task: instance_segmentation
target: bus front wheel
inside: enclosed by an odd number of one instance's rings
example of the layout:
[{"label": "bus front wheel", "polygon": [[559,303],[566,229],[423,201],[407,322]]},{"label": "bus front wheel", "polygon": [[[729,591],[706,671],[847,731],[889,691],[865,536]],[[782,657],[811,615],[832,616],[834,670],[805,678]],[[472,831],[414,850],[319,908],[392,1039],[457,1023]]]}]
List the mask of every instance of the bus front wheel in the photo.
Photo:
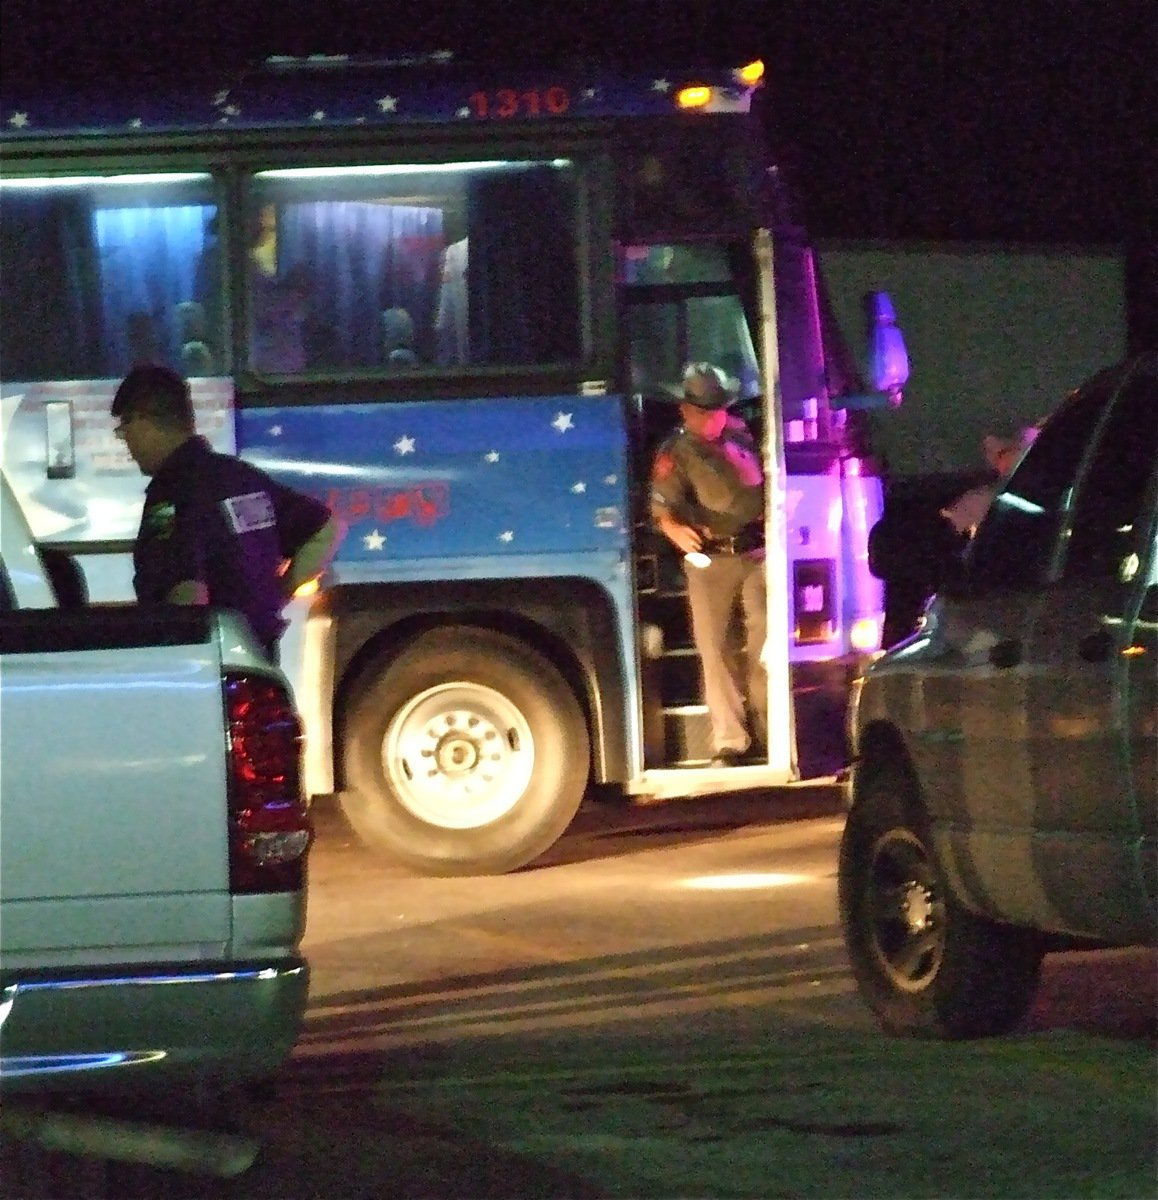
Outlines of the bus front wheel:
[{"label": "bus front wheel", "polygon": [[439,875],[489,875],[515,870],[543,854],[567,828],[582,799],[589,775],[589,742],[584,716],[568,684],[548,659],[516,639],[486,629],[435,629],[420,636],[353,698],[347,713],[345,744],[346,791],[340,796],[344,813],[360,837],[423,873]]}]

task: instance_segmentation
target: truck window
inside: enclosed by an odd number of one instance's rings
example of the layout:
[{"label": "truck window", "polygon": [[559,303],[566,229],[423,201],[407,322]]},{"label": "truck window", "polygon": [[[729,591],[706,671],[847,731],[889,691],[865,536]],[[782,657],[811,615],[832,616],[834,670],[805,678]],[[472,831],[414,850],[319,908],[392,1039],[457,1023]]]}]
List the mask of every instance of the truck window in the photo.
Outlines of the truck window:
[{"label": "truck window", "polygon": [[1032,447],[1002,492],[996,496],[968,550],[967,586],[974,595],[996,590],[1034,590],[1046,583],[1053,564],[1059,534],[1072,501],[1074,484],[1086,449],[1109,400],[1110,383],[1103,380],[1068,398],[1045,424]]},{"label": "truck window", "polygon": [[1066,552],[1063,574],[1068,577],[1110,580],[1117,578],[1122,561],[1137,543],[1135,528],[1145,517],[1144,507],[1158,461],[1158,377],[1143,372],[1126,383],[1100,433],[1098,444],[1080,487]]}]

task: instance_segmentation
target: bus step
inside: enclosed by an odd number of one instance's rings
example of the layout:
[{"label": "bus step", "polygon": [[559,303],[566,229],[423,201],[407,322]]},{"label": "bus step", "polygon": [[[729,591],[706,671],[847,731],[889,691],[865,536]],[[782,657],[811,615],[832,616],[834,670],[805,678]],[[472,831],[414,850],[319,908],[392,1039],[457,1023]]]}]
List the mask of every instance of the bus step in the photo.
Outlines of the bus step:
[{"label": "bus step", "polygon": [[661,694],[665,709],[674,709],[701,705],[703,697],[699,656],[694,649],[684,649],[668,650],[659,660],[661,675]]},{"label": "bus step", "polygon": [[702,705],[686,705],[663,709],[666,762],[671,765],[681,765],[708,762],[713,755],[710,719],[708,709]]}]

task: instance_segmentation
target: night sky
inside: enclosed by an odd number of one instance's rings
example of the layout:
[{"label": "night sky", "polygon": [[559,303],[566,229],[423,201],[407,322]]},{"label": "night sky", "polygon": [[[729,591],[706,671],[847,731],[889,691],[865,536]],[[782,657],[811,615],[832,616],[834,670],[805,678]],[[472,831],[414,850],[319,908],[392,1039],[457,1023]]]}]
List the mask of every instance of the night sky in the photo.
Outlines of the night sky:
[{"label": "night sky", "polygon": [[274,53],[380,53],[451,49],[462,59],[551,63],[589,57],[664,65],[763,58],[768,65],[768,122],[781,163],[795,180],[810,228],[821,237],[1127,244],[1133,257],[1132,287],[1153,287],[1156,197],[1154,140],[1146,138],[1145,114],[1155,112],[1154,64],[1158,59],[1158,5],[1152,0],[919,0],[908,3],[825,3],[821,0],[719,0],[685,3],[593,0],[552,6],[517,0],[453,0],[433,6],[357,0],[5,0],[0,6],[0,67],[5,75],[51,74],[68,79],[103,73],[119,79],[244,64]]}]

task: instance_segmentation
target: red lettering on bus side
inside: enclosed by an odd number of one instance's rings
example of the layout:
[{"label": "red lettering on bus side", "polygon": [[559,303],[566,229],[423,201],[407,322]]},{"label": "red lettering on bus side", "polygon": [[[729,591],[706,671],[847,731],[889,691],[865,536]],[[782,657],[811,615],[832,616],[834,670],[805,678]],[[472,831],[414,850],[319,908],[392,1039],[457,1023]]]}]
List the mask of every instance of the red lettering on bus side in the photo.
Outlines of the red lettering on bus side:
[{"label": "red lettering on bus side", "polygon": [[449,489],[443,484],[431,484],[416,488],[416,510],[415,519],[419,525],[428,526],[449,514]]},{"label": "red lettering on bus side", "polygon": [[477,117],[486,118],[489,114],[489,106],[487,93],[480,91],[470,95],[468,101]]},{"label": "red lettering on bus side", "polygon": [[378,507],[378,516],[382,521],[387,522],[404,519],[411,514],[411,503],[409,494],[403,490],[398,492],[388,493],[380,500]]},{"label": "red lettering on bus side", "polygon": [[544,99],[547,110],[554,115],[560,115],[566,112],[570,104],[569,95],[565,88],[558,86],[550,86],[546,91]]}]

